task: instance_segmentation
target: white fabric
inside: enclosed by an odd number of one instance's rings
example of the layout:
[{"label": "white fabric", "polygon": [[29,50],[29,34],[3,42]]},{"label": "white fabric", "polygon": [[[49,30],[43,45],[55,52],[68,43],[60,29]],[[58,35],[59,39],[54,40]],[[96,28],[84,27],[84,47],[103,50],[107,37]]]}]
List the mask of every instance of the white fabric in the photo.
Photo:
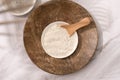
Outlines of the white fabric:
[{"label": "white fabric", "polygon": [[[55,75],[45,72],[37,67],[32,62],[29,58],[24,48],[23,39],[23,34],[24,24],[25,22],[17,24],[1,25],[0,26],[0,80],[74,80],[72,79],[77,80],[120,80],[120,62],[119,64],[120,58],[120,43],[120,26],[120,11],[119,6],[120,0],[73,0],[76,2],[80,4],[86,8],[92,15],[96,21],[97,24],[99,28],[101,28],[103,35],[103,48],[102,52],[97,55],[88,65],[81,70],[77,72],[67,75]],[[0,21],[10,20],[14,20],[15,19],[20,18],[20,17],[15,17],[11,15],[8,13],[4,14],[0,14]],[[47,0],[42,0],[42,3],[46,1]],[[22,18],[24,18],[25,17],[21,17]]]}]

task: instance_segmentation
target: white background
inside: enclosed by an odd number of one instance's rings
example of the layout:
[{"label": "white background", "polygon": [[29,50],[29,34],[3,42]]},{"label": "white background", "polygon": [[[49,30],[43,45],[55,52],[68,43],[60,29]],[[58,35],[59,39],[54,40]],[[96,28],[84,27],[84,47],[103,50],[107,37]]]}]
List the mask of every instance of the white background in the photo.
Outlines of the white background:
[{"label": "white background", "polygon": [[[103,37],[103,49],[101,53],[97,54],[97,55],[86,67],[79,71],[72,74],[66,75],[54,75],[43,71],[34,65],[29,58],[24,48],[23,39],[23,32],[24,24],[25,22],[6,25],[0,25],[0,80],[74,80],[72,79],[77,80],[120,80],[120,8],[120,0],[73,0],[76,2],[80,4],[86,8],[92,15],[96,21],[98,27],[102,29]],[[3,21],[19,19],[26,19],[26,17],[15,17],[8,13],[3,13],[5,14],[0,14],[0,22]],[[42,0],[42,3],[46,2],[46,0]],[[1,5],[0,7],[1,9]]]}]

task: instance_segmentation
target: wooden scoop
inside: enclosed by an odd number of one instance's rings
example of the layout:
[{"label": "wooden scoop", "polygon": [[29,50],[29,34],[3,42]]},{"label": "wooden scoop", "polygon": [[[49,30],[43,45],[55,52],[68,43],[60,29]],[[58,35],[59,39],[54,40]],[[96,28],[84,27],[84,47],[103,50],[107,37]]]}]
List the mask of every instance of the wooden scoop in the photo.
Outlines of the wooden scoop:
[{"label": "wooden scoop", "polygon": [[65,28],[69,34],[71,37],[73,33],[79,29],[84,27],[88,25],[89,23],[90,25],[91,19],[90,17],[85,17],[87,18],[84,18],[78,22],[70,25],[62,25],[61,27]]}]

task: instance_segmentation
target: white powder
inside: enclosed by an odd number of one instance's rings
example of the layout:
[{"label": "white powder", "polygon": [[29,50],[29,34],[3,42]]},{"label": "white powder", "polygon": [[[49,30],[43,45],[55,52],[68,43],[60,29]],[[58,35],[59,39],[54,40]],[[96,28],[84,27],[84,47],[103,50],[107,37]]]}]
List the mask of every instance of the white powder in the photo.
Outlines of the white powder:
[{"label": "white powder", "polygon": [[46,53],[51,56],[57,58],[64,58],[72,54],[76,48],[78,43],[78,37],[77,33],[75,33],[70,37],[67,31],[65,31],[67,30],[61,27],[60,26],[64,24],[68,24],[66,23],[61,21],[57,21],[57,22],[52,23],[47,26],[44,30],[41,38],[42,45]]},{"label": "white powder", "polygon": [[[17,8],[19,9],[11,10],[10,12],[15,15],[23,15],[30,11],[34,6],[34,5],[36,1],[37,0],[3,0],[3,2],[7,8],[14,8],[12,9]],[[27,7],[27,5],[28,5],[28,6]]]}]

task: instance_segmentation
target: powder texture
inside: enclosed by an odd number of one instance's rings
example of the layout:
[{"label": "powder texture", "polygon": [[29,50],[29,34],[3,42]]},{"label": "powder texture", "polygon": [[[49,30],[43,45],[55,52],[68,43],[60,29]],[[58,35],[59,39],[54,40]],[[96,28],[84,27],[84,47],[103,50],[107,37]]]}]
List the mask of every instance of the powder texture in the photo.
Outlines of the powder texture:
[{"label": "powder texture", "polygon": [[[19,8],[15,10],[11,10],[11,12],[13,12],[15,14],[25,13],[27,11],[33,8],[33,4],[35,3],[35,0],[3,0],[3,2],[7,7],[8,8]],[[28,5],[28,6],[27,7],[27,5]],[[29,5],[30,5],[30,6],[29,7]]]},{"label": "powder texture", "polygon": [[42,36],[42,45],[46,53],[51,56],[57,58],[63,58],[68,56],[73,53],[77,46],[78,40],[78,38],[77,33],[75,33],[70,37],[66,29],[62,28],[61,25],[66,24],[68,23],[62,22],[55,22],[47,26],[47,28],[45,28],[45,29]]}]

